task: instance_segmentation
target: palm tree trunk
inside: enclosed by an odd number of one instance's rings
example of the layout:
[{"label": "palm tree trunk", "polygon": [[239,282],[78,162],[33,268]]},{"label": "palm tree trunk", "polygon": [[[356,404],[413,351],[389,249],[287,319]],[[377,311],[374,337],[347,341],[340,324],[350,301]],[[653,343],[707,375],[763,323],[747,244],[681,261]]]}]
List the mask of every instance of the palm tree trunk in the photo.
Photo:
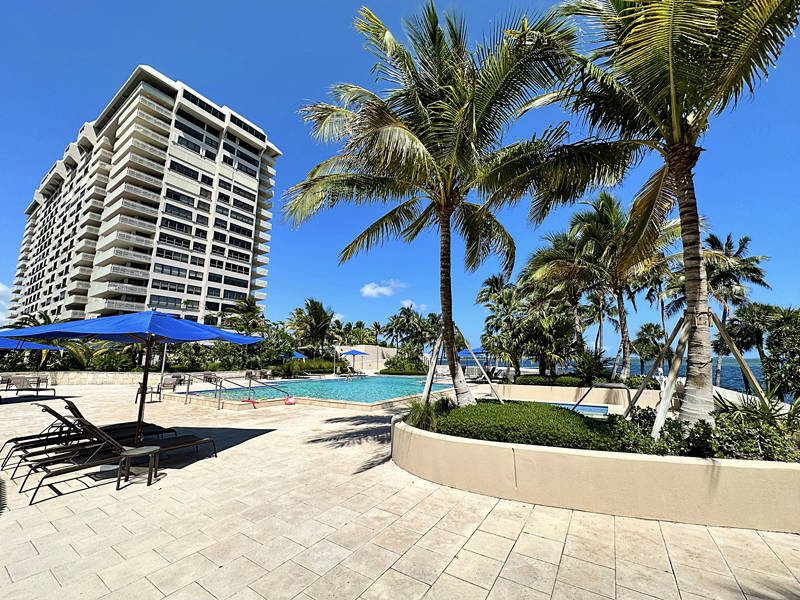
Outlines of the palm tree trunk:
[{"label": "palm tree trunk", "polygon": [[624,380],[630,376],[631,356],[631,347],[627,323],[627,316],[624,304],[624,296],[621,288],[616,291],[616,295],[618,307],[620,328],[621,340],[622,356],[620,374],[620,378]]},{"label": "palm tree trunk", "polygon": [[686,360],[686,379],[683,402],[680,411],[680,417],[690,422],[702,419],[710,420],[710,413],[714,408],[712,384],[712,369],[708,306],[708,296],[699,219],[692,171],[700,154],[700,148],[680,146],[671,150],[667,158],[670,174],[675,182],[681,228],[686,294],[686,317],[690,327]]},{"label": "palm tree trunk", "polygon": [[457,355],[454,326],[452,314],[451,263],[451,231],[450,214],[440,215],[440,296],[442,315],[443,339],[445,352],[458,406],[462,406],[476,403],[469,388],[466,384]]},{"label": "palm tree trunk", "polygon": [[[663,297],[661,297],[661,286],[659,283],[658,288],[660,309],[664,339],[664,346],[668,345],[669,333],[667,327],[665,304]],[[672,355],[671,349],[668,350],[665,356],[668,365],[671,363]],[[663,364],[658,366],[663,368]]]},{"label": "palm tree trunk", "polygon": [[600,294],[600,302],[599,321],[597,342],[596,349],[597,353],[603,353],[603,331],[605,316],[605,293]]},{"label": "palm tree trunk", "polygon": [[571,304],[573,320],[574,334],[574,350],[576,353],[581,351],[583,347],[583,331],[580,318],[579,309],[579,299],[573,299]]},{"label": "palm tree trunk", "polygon": [[611,377],[612,381],[615,378],[618,366],[619,366],[619,362],[622,351],[622,343],[620,342],[614,361],[613,366],[611,372]]},{"label": "palm tree trunk", "polygon": [[[721,380],[722,358],[722,354],[718,352],[717,359],[715,378],[715,387],[721,387]],[[728,309],[726,304],[723,304],[721,320],[722,325],[724,326],[726,322],[728,313]]]}]

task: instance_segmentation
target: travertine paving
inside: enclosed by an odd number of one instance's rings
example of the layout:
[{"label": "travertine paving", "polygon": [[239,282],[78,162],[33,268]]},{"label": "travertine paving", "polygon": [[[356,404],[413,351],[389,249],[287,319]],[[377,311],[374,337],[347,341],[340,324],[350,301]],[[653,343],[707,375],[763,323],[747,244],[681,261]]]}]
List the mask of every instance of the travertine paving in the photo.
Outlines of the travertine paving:
[{"label": "travertine paving", "polygon": [[[141,475],[117,492],[110,472],[66,482],[40,492],[42,501],[30,507],[6,471],[0,477],[6,489],[6,509],[0,516],[0,598],[12,600],[94,598],[279,600],[486,599],[622,600],[775,599],[800,598],[800,536],[623,518],[501,500],[442,487],[409,475],[389,461],[389,413],[365,413],[308,406],[275,407],[237,413],[163,402],[147,405],[147,420],[216,439],[221,449],[216,459],[189,451],[175,452],[162,461],[163,476],[149,488]],[[90,419],[100,424],[134,419],[133,386],[61,386],[59,392],[71,396]],[[50,420],[27,400],[0,402],[0,439],[40,430]],[[787,510],[796,510],[796,500],[786,499]],[[60,411],[60,400],[44,400]]]}]

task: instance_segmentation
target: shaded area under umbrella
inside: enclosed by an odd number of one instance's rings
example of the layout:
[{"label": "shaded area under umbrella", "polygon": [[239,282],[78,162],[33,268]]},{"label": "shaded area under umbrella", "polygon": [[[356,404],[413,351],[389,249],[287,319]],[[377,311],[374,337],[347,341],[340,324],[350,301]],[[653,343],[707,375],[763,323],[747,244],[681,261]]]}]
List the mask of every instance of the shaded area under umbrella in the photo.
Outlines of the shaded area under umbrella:
[{"label": "shaded area under umbrella", "polygon": [[131,343],[141,343],[145,345],[145,358],[140,399],[135,436],[136,441],[140,442],[152,348],[154,344],[177,343],[212,340],[223,341],[239,344],[251,344],[262,340],[262,338],[246,336],[156,311],[144,311],[142,312],[68,322],[4,331],[4,335],[11,338],[60,339],[92,339]]},{"label": "shaded area under umbrella", "polygon": [[[360,351],[356,349],[352,349],[348,351],[341,353],[340,356],[352,356],[353,358],[353,371],[355,371],[355,356],[362,355],[367,355],[367,353],[365,352]],[[362,365],[363,367],[363,362]]]}]

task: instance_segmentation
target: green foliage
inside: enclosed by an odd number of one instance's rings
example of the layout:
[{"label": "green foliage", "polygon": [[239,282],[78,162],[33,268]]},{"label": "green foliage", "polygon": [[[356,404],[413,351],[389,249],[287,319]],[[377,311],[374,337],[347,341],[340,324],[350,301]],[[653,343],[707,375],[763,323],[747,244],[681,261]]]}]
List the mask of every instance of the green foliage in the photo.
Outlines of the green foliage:
[{"label": "green foliage", "polygon": [[715,417],[716,423],[712,441],[715,455],[720,457],[778,461],[800,461],[800,450],[796,442],[788,435],[784,429],[775,427],[767,421],[750,415],[721,414],[717,413]]},{"label": "green foliage", "polygon": [[428,431],[437,431],[437,420],[440,415],[445,413],[447,409],[447,399],[441,398],[433,402],[422,402],[418,400],[411,400],[410,405],[409,412],[405,420],[411,426]]},{"label": "green foliage", "polygon": [[535,385],[546,386],[569,387],[580,387],[584,384],[581,377],[566,375],[562,375],[554,377],[535,375],[523,375],[516,378],[515,383],[521,385]]},{"label": "green foliage", "polygon": [[507,402],[503,404],[487,402],[475,404],[452,410],[438,417],[436,424],[438,433],[483,440],[598,450],[617,450],[616,440],[612,437],[606,424],[561,407],[533,402]]},{"label": "green foliage", "polygon": [[[643,375],[634,375],[625,379],[624,382],[627,387],[631,389],[637,389],[640,387],[644,377]],[[651,390],[660,390],[660,386],[659,382],[655,378],[651,378],[648,382],[646,389]]]},{"label": "green foliage", "polygon": [[208,347],[196,342],[189,343],[177,344],[170,348],[168,353],[170,370],[179,372],[188,371],[200,371],[205,370],[212,355],[212,351]]},{"label": "green foliage", "polygon": [[417,344],[406,344],[401,346],[396,355],[386,360],[385,365],[385,370],[408,372],[420,372],[425,373],[426,369],[425,365],[422,359],[422,346]]},{"label": "green foliage", "polygon": [[600,352],[583,351],[577,358],[572,368],[575,375],[581,379],[582,385],[587,386],[599,381],[607,381],[610,375],[610,365],[611,361]]},{"label": "green foliage", "polygon": [[387,368],[380,371],[379,370],[379,374],[384,375],[395,375],[418,376],[424,376],[428,373],[423,370],[411,370],[397,369]]},{"label": "green foliage", "polygon": [[0,371],[5,372],[14,372],[30,370],[33,369],[26,362],[24,353],[15,351],[4,351],[0,353]]},{"label": "green foliage", "polygon": [[133,361],[129,355],[118,352],[104,352],[106,353],[96,354],[90,359],[89,369],[97,371],[124,372],[129,372],[134,370],[134,365]]}]

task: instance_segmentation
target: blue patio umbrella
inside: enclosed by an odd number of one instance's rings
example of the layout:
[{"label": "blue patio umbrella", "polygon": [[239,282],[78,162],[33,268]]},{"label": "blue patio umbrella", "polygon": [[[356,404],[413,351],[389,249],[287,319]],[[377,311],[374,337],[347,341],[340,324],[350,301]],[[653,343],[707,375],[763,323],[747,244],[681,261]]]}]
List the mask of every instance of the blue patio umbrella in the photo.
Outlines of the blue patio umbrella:
[{"label": "blue patio umbrella", "polygon": [[458,352],[457,356],[461,358],[470,358],[473,354],[477,356],[484,355],[485,353],[482,347],[472,348],[471,353],[469,349],[464,349]]},{"label": "blue patio umbrella", "polygon": [[293,354],[287,354],[289,353],[279,355],[280,359],[281,358],[306,359],[307,357],[301,353],[294,350]]},{"label": "blue patio umbrella", "polygon": [[260,338],[242,335],[156,311],[145,311],[98,318],[4,331],[5,336],[13,338],[63,339],[92,339],[145,344],[145,360],[135,439],[139,441],[143,417],[152,347],[156,344],[190,342],[208,340],[226,341],[238,344],[249,344],[263,340]]},{"label": "blue patio umbrella", "polygon": [[[353,369],[355,372],[355,356],[362,355],[367,355],[367,353],[354,349],[349,350],[349,351],[341,353],[340,356],[353,356]],[[363,367],[363,362],[362,365]]]},{"label": "blue patio umbrella", "polygon": [[0,350],[61,350],[65,348],[57,346],[52,346],[19,340],[14,340],[2,337],[0,337]]}]

